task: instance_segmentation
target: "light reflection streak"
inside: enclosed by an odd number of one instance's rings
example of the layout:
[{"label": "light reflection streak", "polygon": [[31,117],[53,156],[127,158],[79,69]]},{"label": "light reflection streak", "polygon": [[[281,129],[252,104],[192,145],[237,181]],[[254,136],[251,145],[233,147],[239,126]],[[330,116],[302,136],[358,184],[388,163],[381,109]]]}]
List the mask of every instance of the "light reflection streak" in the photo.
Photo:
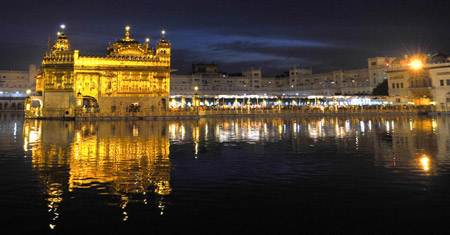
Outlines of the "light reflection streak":
[{"label": "light reflection streak", "polygon": [[[169,128],[164,122],[146,122],[147,128],[140,130],[138,124],[128,125],[129,122],[101,122],[92,124],[81,122],[44,121],[26,120],[24,123],[23,134],[26,152],[30,148],[26,145],[31,145],[32,165],[36,171],[45,193],[49,212],[53,215],[49,225],[51,229],[56,228],[56,222],[62,213],[61,204],[66,194],[78,190],[90,188],[94,189],[102,185],[108,195],[121,195],[118,204],[123,211],[123,221],[129,220],[129,216],[126,212],[126,207],[129,202],[139,202],[147,204],[147,191],[152,190],[158,197],[150,197],[155,199],[159,205],[165,205],[164,196],[169,195],[172,190],[170,184],[169,135],[165,134]],[[176,126],[171,126],[172,136]],[[136,199],[135,194],[141,195],[141,199]]]},{"label": "light reflection streak", "polygon": [[[56,221],[63,214],[61,208],[64,193],[106,184],[110,194],[122,195],[120,205],[125,213],[128,203],[134,200],[128,195],[150,192],[160,196],[169,195],[171,191],[170,181],[169,139],[175,143],[182,141],[189,143],[192,157],[192,147],[196,158],[209,149],[208,144],[215,144],[243,142],[250,144],[260,141],[280,141],[276,139],[289,138],[296,151],[311,144],[311,139],[315,141],[319,138],[335,138],[336,143],[344,143],[348,147],[356,145],[356,149],[365,149],[368,144],[374,143],[373,147],[377,164],[386,164],[382,166],[401,168],[406,162],[415,169],[419,167],[427,172],[432,168],[430,158],[419,157],[406,150],[413,149],[425,149],[424,152],[433,156],[431,149],[423,146],[419,137],[414,137],[417,132],[423,136],[437,129],[439,123],[435,121],[414,119],[386,119],[380,118],[368,120],[365,117],[361,119],[340,117],[336,118],[287,119],[279,118],[247,118],[194,120],[138,123],[116,124],[115,129],[105,124],[76,123],[69,122],[67,127],[43,121],[27,121],[24,125],[24,151],[32,150],[33,165],[38,173],[39,179],[43,182],[49,207]],[[57,168],[67,168],[67,178],[60,179],[56,176],[47,175]],[[384,131],[394,129],[394,124],[397,130],[387,137]],[[143,197],[142,204],[152,204],[149,197]],[[404,134],[414,126],[416,127],[414,135]],[[161,214],[166,206],[161,198]],[[122,218],[129,221],[130,212]],[[129,175],[131,169],[139,169]],[[369,132],[364,128],[372,129],[376,131]],[[387,155],[387,159],[377,159]],[[145,189],[154,189],[154,193]],[[41,123],[46,123],[43,128]],[[112,129],[116,130],[113,135]]]},{"label": "light reflection streak", "polygon": [[436,119],[433,118],[431,122],[432,122],[432,132],[435,133],[436,133],[437,125]]},{"label": "light reflection streak", "polygon": [[345,124],[346,132],[350,132],[351,129],[350,120],[346,120]]},{"label": "light reflection streak", "polygon": [[422,157],[420,159],[421,164],[424,171],[429,171],[430,167],[430,163],[429,165],[430,160],[428,156],[424,155],[422,155]]}]

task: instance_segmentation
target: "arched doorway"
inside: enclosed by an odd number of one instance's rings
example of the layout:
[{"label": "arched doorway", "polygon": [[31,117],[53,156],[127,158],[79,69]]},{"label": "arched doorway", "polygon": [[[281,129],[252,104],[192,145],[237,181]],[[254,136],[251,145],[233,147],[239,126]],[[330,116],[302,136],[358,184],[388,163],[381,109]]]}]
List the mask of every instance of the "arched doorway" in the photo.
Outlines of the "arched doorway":
[{"label": "arched doorway", "polygon": [[12,103],[10,108],[11,110],[15,110],[16,108],[16,103]]},{"label": "arched doorway", "polygon": [[449,91],[446,95],[446,103],[445,107],[447,112],[450,111],[450,93]]},{"label": "arched doorway", "polygon": [[99,112],[99,106],[96,99],[94,97],[88,96],[83,96],[83,108],[82,106],[83,112]]},{"label": "arched doorway", "polygon": [[161,99],[161,104],[163,108],[163,110],[166,110],[166,99],[164,98]]},{"label": "arched doorway", "polygon": [[32,100],[31,105],[32,108],[41,108],[41,101],[36,99],[37,100]]}]

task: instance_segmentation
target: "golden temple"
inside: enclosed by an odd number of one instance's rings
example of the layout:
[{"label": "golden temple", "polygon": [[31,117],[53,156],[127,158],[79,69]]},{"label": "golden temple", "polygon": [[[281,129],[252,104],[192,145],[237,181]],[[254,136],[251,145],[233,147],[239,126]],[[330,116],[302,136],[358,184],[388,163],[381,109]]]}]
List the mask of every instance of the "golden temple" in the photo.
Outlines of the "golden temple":
[{"label": "golden temple", "polygon": [[111,45],[107,48],[108,52],[106,56],[81,56],[79,50],[72,50],[68,37],[62,32],[58,36],[52,48],[44,57],[39,75],[37,76],[36,89],[42,96],[34,99],[38,99],[42,102],[37,108],[30,103],[26,108],[26,117],[61,118],[73,118],[82,113],[100,113],[104,115],[119,113],[126,116],[135,112],[144,112],[163,111],[167,109],[168,105],[170,82],[170,65],[171,43],[166,40],[164,30],[162,34],[162,38],[157,42],[155,50],[149,47],[149,38],[142,44],[130,37],[130,27],[126,27],[125,37]]}]

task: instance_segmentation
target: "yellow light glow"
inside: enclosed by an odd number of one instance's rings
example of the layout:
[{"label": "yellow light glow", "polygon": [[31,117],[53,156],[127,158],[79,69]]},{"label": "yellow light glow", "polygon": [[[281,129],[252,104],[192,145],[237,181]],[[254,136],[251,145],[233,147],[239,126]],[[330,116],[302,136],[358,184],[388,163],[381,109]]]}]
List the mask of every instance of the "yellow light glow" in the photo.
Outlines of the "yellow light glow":
[{"label": "yellow light glow", "polygon": [[29,94],[30,96],[31,91],[29,88],[26,92],[28,96]]},{"label": "yellow light glow", "polygon": [[419,60],[414,60],[410,65],[412,68],[416,70],[422,68],[423,65],[421,61]]},{"label": "yellow light glow", "polygon": [[66,26],[63,24],[59,27],[62,27],[60,28],[64,30]]},{"label": "yellow light glow", "polygon": [[198,86],[195,86],[194,88],[197,93],[198,90]]},{"label": "yellow light glow", "polygon": [[127,30],[125,31],[127,31],[131,30],[130,29],[129,25],[128,27],[127,25],[125,29]]},{"label": "yellow light glow", "polygon": [[429,157],[425,155],[422,155],[422,158],[420,160],[421,163],[424,171],[428,171],[430,167],[429,165],[429,161],[430,161]]},{"label": "yellow light glow", "polygon": [[162,30],[162,34],[165,35],[166,31],[165,33],[165,30]]}]

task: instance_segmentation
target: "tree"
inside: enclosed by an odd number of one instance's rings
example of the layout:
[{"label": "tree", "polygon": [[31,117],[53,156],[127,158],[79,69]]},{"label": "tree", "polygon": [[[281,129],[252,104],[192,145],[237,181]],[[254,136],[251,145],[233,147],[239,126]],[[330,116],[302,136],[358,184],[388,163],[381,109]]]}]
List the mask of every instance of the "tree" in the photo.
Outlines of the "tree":
[{"label": "tree", "polygon": [[373,95],[381,95],[385,96],[389,95],[388,92],[388,83],[387,79],[382,82],[383,83],[378,84],[378,86],[373,89],[372,94]]}]

